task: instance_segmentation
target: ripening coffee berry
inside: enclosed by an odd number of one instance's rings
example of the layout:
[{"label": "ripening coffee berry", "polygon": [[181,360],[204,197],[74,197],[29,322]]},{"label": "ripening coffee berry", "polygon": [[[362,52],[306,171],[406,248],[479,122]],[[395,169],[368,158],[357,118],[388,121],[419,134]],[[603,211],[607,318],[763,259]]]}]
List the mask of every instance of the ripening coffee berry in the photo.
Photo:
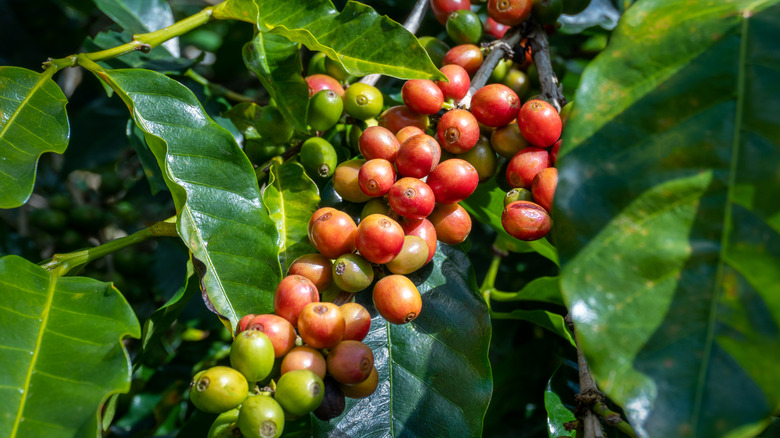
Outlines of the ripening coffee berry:
[{"label": "ripening coffee berry", "polygon": [[190,384],[190,399],[197,409],[209,413],[221,413],[234,408],[241,404],[248,397],[248,383],[243,374],[233,368],[221,366],[216,366],[197,373]]},{"label": "ripening coffee berry", "polygon": [[409,274],[414,272],[424,266],[427,262],[429,253],[429,249],[427,243],[420,237],[412,235],[406,235],[404,238],[404,244],[399,254],[385,265],[390,272],[396,274]]},{"label": "ripening coffee berry", "polygon": [[258,315],[255,314],[248,314],[241,318],[237,324],[236,331],[236,335],[245,330],[250,321],[256,316]]},{"label": "ripening coffee berry", "polygon": [[479,125],[476,118],[468,111],[460,109],[453,109],[445,113],[441,118],[437,128],[437,135],[442,148],[449,152],[456,154],[464,153],[474,147],[479,139],[480,134]]},{"label": "ripening coffee berry", "polygon": [[331,90],[337,93],[341,98],[346,93],[340,83],[334,78],[325,74],[315,74],[306,77],[309,89],[309,97],[313,96],[318,92],[322,90]]},{"label": "ripening coffee berry", "polygon": [[517,201],[523,200],[524,201],[533,201],[532,193],[529,189],[523,188],[514,188],[508,192],[505,197],[503,203],[505,207],[511,203]]},{"label": "ripening coffee berry", "polygon": [[461,66],[469,75],[473,75],[481,66],[484,60],[482,52],[478,46],[471,44],[463,44],[454,47],[448,51],[443,60],[443,65],[455,64]]},{"label": "ripening coffee berry", "polygon": [[503,38],[505,34],[511,26],[504,25],[497,22],[490,17],[485,20],[484,27],[485,33],[492,36],[497,39]]},{"label": "ripening coffee berry", "polygon": [[549,215],[546,210],[537,204],[526,201],[516,201],[506,206],[502,213],[501,220],[505,231],[514,237],[520,240],[529,241],[537,240],[545,236],[551,228],[551,220]]},{"label": "ripening coffee berry", "polygon": [[341,415],[346,407],[344,394],[341,389],[340,384],[330,377],[327,377],[323,379],[325,391],[323,399],[319,407],[313,411],[315,416],[322,421],[328,421]]},{"label": "ripening coffee berry", "polygon": [[326,360],[328,373],[337,381],[344,384],[354,384],[362,382],[368,378],[374,366],[374,356],[372,350],[365,344],[359,341],[349,340],[343,340],[331,349]]},{"label": "ripening coffee berry", "polygon": [[384,159],[394,164],[396,158],[397,152],[400,147],[400,143],[396,136],[387,129],[380,126],[370,126],[361,135],[358,142],[360,152],[366,160],[370,160],[378,158]]},{"label": "ripening coffee berry", "polygon": [[312,348],[322,349],[332,347],[342,340],[345,328],[345,321],[338,306],[332,303],[326,302],[312,303],[303,308],[299,316],[298,332],[303,341]]},{"label": "ripening coffee berry", "polygon": [[279,403],[269,395],[262,394],[249,397],[242,405],[240,409],[237,423],[241,432],[241,436],[245,438],[277,438],[281,436],[284,429],[285,421],[285,414]]},{"label": "ripening coffee berry", "polygon": [[345,321],[345,329],[343,337],[343,340],[349,340],[362,341],[368,333],[371,325],[371,317],[367,309],[358,303],[349,302],[340,306],[340,309]]},{"label": "ripening coffee berry", "polygon": [[329,258],[334,259],[343,254],[350,253],[355,250],[355,234],[358,227],[349,215],[340,211],[328,212],[318,218],[312,226],[311,237],[311,241],[313,245],[320,253]]},{"label": "ripening coffee berry", "polygon": [[383,264],[388,262],[394,258],[402,249],[404,240],[404,233],[402,227],[394,220],[384,215],[376,214],[367,217],[359,223],[355,239],[357,249],[363,257],[372,263],[379,264]]},{"label": "ripening coffee berry", "polygon": [[293,325],[287,320],[278,315],[270,314],[256,315],[247,326],[247,330],[254,330],[262,332],[266,334],[273,345],[275,357],[278,358],[282,357],[290,351],[295,345],[297,336]]},{"label": "ripening coffee berry", "polygon": [[343,384],[341,385],[341,389],[345,396],[350,398],[357,399],[365,398],[374,393],[378,385],[378,373],[376,367],[374,367],[371,372],[368,378],[361,383],[349,385]]},{"label": "ripening coffee berry", "polygon": [[404,105],[390,107],[377,118],[379,125],[386,128],[395,134],[404,127],[409,126],[415,126],[423,130],[427,128],[430,122],[427,115],[416,113]]},{"label": "ripening coffee berry", "polygon": [[428,177],[427,183],[433,192],[437,203],[442,204],[450,204],[459,202],[465,199],[473,193],[478,184],[479,176],[475,168],[467,161],[458,158],[454,158],[445,161],[439,164]]},{"label": "ripening coffee berry", "polygon": [[444,99],[452,99],[459,102],[468,92],[470,85],[470,79],[469,74],[462,66],[455,64],[449,64],[444,66],[439,70],[448,78],[449,82],[439,81],[434,82],[441,91],[442,91]]},{"label": "ripening coffee berry", "polygon": [[311,137],[302,144],[299,156],[301,163],[309,176],[316,180],[318,178],[323,179],[332,176],[338,163],[338,158],[334,147],[325,139],[318,137]]},{"label": "ripening coffee berry", "polygon": [[391,162],[385,159],[379,158],[369,160],[362,165],[359,171],[358,178],[359,185],[362,191],[367,195],[373,197],[379,197],[385,195],[396,181],[396,171]]},{"label": "ripening coffee berry", "polygon": [[380,315],[389,322],[395,324],[402,324],[407,323],[415,319],[419,314],[422,308],[422,301],[421,296],[416,286],[406,276],[393,274],[383,278],[376,283],[373,290],[372,296],[375,307]]},{"label": "ripening coffee berry", "polygon": [[408,80],[403,86],[401,91],[403,100],[406,106],[417,113],[424,114],[435,114],[441,109],[444,101],[444,97],[441,90],[436,85],[433,81],[429,80],[413,79],[415,80]]},{"label": "ripening coffee berry", "polygon": [[374,276],[373,268],[370,262],[359,254],[345,254],[336,259],[333,264],[333,275],[335,285],[342,290],[351,293],[360,292],[369,286],[373,282]]},{"label": "ripening coffee berry", "polygon": [[562,124],[560,116],[554,107],[543,100],[535,99],[526,102],[521,108],[518,117],[518,126],[524,138],[533,145],[538,147],[545,148],[553,145],[560,137],[562,129]]},{"label": "ripening coffee berry", "polygon": [[249,382],[256,382],[265,379],[271,372],[273,368],[275,355],[273,346],[268,336],[263,332],[256,330],[246,330],[237,335],[230,348],[230,361],[231,367],[242,373]]},{"label": "ripening coffee berry", "polygon": [[274,399],[280,404],[285,411],[295,416],[305,415],[316,409],[322,401],[324,394],[324,384],[321,378],[311,371],[304,369],[298,369],[286,373],[280,377],[277,383],[274,395]]},{"label": "ripening coffee berry", "polygon": [[549,167],[542,170],[534,177],[531,188],[535,202],[544,208],[550,213],[558,180],[558,170],[553,167]]},{"label": "ripening coffee berry", "polygon": [[291,275],[283,278],[277,287],[274,296],[274,312],[278,315],[290,322],[294,326],[296,326],[299,312],[308,304],[319,301],[319,294],[315,285],[308,278],[298,275]]},{"label": "ripening coffee berry", "polygon": [[431,0],[430,3],[431,10],[437,20],[444,26],[448,18],[453,12],[460,10],[470,10],[471,5],[470,0]]},{"label": "ripening coffee berry", "polygon": [[526,20],[530,15],[532,8],[532,0],[488,0],[488,15],[497,22],[509,26],[515,26]]},{"label": "ripening coffee berry", "polygon": [[399,145],[407,140],[407,139],[416,135],[425,134],[423,130],[415,126],[408,126],[403,128],[396,133],[396,138],[398,139]]},{"label": "ripening coffee berry", "polygon": [[521,106],[520,100],[515,92],[508,87],[502,84],[490,84],[481,88],[473,95],[470,110],[478,122],[490,127],[500,127],[509,124],[519,113]]},{"label": "ripening coffee berry", "polygon": [[383,104],[383,98],[382,94],[376,87],[366,84],[360,82],[356,82],[349,86],[344,95],[344,110],[351,116],[359,120],[367,120],[375,117],[381,112]]},{"label": "ripening coffee berry", "polygon": [[515,122],[499,128],[498,128],[492,133],[490,141],[494,151],[503,157],[511,159],[516,154],[530,145],[528,143],[522,135],[518,126]]},{"label": "ripening coffee berry", "polygon": [[386,198],[384,197],[378,197],[370,200],[364,204],[360,214],[361,221],[367,217],[372,214],[376,214],[389,215],[390,208]]},{"label": "ripening coffee berry", "polygon": [[479,182],[486,182],[495,174],[498,162],[497,156],[486,137],[480,137],[480,139],[474,147],[458,157],[469,162],[477,171],[479,178]]},{"label": "ripening coffee berry", "polygon": [[318,291],[322,291],[328,288],[332,281],[332,265],[331,260],[321,254],[315,253],[303,255],[294,260],[288,269],[287,275],[300,275],[305,277],[314,283]]},{"label": "ripening coffee berry", "polygon": [[237,423],[239,415],[239,409],[235,408],[220,414],[218,416],[211,425],[206,438],[231,438],[241,436],[241,432]]},{"label": "ripening coffee berry", "polygon": [[343,111],[343,100],[334,90],[321,90],[311,97],[308,107],[307,122],[315,131],[326,131],[335,125],[338,121]]},{"label": "ripening coffee berry", "polygon": [[507,166],[506,177],[510,186],[514,188],[531,188],[532,182],[537,173],[550,166],[550,157],[548,152],[544,149],[533,147],[528,147],[517,153],[509,162]]},{"label": "ripening coffee berry", "polygon": [[309,220],[308,225],[307,231],[309,240],[311,241],[311,232],[313,225],[319,217],[329,212],[338,211],[334,208],[330,207],[323,207],[318,209],[314,212]]},{"label": "ripening coffee berry", "polygon": [[404,231],[407,236],[416,236],[422,238],[427,244],[429,252],[425,264],[429,263],[435,255],[437,247],[437,237],[435,228],[431,222],[426,218],[418,219],[413,219],[403,218],[400,223]]},{"label": "ripening coffee berry", "polygon": [[358,203],[365,202],[372,198],[361,191],[359,183],[359,170],[366,161],[362,159],[353,159],[341,163],[337,166],[332,179],[333,188],[344,200]]},{"label": "ripening coffee berry", "polygon": [[434,138],[425,134],[413,136],[407,139],[401,144],[396,157],[396,167],[400,175],[407,177],[422,178],[429,174],[439,163],[441,155],[441,148]]},{"label": "ripening coffee berry", "polygon": [[325,359],[322,354],[317,350],[308,346],[299,346],[292,349],[282,360],[280,371],[280,376],[290,371],[298,369],[307,369],[313,372],[321,378],[325,378],[327,367]]},{"label": "ripening coffee berry", "polygon": [[558,156],[561,145],[561,140],[558,140],[553,146],[550,151],[551,157],[551,161],[552,165],[557,165]]},{"label": "ripening coffee berry", "polygon": [[451,13],[446,22],[446,30],[449,37],[458,44],[479,44],[483,36],[483,26],[478,15],[469,9],[465,9]]},{"label": "ripening coffee berry", "polygon": [[394,184],[388,194],[389,203],[394,212],[403,217],[414,219],[421,219],[426,217],[432,212],[435,205],[435,196],[431,189],[427,184],[416,178],[402,178]]},{"label": "ripening coffee berry", "polygon": [[469,236],[472,226],[472,221],[467,211],[458,204],[439,204],[434,210],[428,218],[434,226],[438,240],[450,245],[456,245],[461,243]]}]

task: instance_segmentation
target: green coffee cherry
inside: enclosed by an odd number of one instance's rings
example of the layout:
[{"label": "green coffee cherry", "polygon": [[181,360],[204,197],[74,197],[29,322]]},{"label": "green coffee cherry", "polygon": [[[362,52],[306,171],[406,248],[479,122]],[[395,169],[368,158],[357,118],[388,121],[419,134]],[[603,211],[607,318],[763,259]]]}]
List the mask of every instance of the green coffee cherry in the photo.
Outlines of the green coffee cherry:
[{"label": "green coffee cherry", "polygon": [[432,36],[424,36],[419,38],[420,43],[426,51],[434,64],[437,66],[441,66],[444,57],[451,47],[444,42]]},{"label": "green coffee cherry", "polygon": [[540,23],[546,25],[554,24],[563,12],[563,0],[533,0],[532,13],[533,17]]},{"label": "green coffee cherry", "polygon": [[238,334],[232,344],[230,351],[230,362],[232,367],[242,373],[250,383],[260,381],[269,375],[273,367],[275,356],[272,342],[266,334],[258,330],[245,330]]},{"label": "green coffee cherry", "polygon": [[404,243],[401,252],[392,260],[385,265],[391,273],[405,275],[416,271],[426,264],[429,253],[429,248],[425,240],[417,236],[411,235],[404,236]]},{"label": "green coffee cherry", "polygon": [[332,176],[338,163],[337,153],[332,145],[324,139],[319,137],[311,137],[303,143],[299,154],[300,160],[306,171],[310,177],[323,179]]},{"label": "green coffee cherry", "polygon": [[248,384],[246,378],[237,370],[222,366],[216,366],[200,372],[195,375],[190,385],[190,398],[195,407],[207,413],[222,413],[234,408],[241,404],[248,397]]},{"label": "green coffee cherry", "polygon": [[208,433],[207,438],[234,438],[238,436],[239,428],[237,423],[239,414],[239,409],[232,409],[219,415],[212,424]]},{"label": "green coffee cherry", "polygon": [[345,69],[345,68],[342,64],[330,58],[326,57],[324,60],[324,66],[326,73],[340,82],[345,82],[353,76]]},{"label": "green coffee cherry", "polygon": [[365,120],[373,118],[379,115],[382,109],[383,103],[383,97],[380,91],[376,87],[358,82],[349,86],[346,91],[344,97],[344,107],[346,112],[355,119],[361,120]]},{"label": "green coffee cherry", "polygon": [[281,436],[285,425],[285,415],[283,410],[279,403],[269,395],[262,394],[249,397],[241,406],[238,418],[238,426],[244,438],[277,438]]},{"label": "green coffee cherry", "polygon": [[321,90],[311,97],[308,108],[308,115],[307,122],[315,131],[326,131],[335,125],[340,118],[343,111],[343,102],[340,96],[332,90]]},{"label": "green coffee cherry", "polygon": [[261,115],[256,119],[255,124],[257,130],[260,134],[268,143],[277,145],[289,142],[294,132],[293,126],[289,124],[276,107],[270,105],[263,108]]},{"label": "green coffee cherry", "polygon": [[490,179],[496,172],[498,160],[495,152],[492,148],[489,141],[485,137],[481,137],[475,146],[468,151],[458,156],[460,158],[469,162],[477,171],[479,178],[479,182],[484,182]]},{"label": "green coffee cherry", "polygon": [[447,33],[452,40],[459,44],[478,44],[483,35],[483,26],[481,21],[475,13],[467,9],[452,12],[449,16],[446,23],[446,29]]},{"label": "green coffee cherry", "polygon": [[309,61],[307,69],[307,75],[310,76],[316,74],[327,74],[324,62],[327,57],[324,52],[317,52],[312,55]]},{"label": "green coffee cherry", "polygon": [[299,369],[288,372],[281,376],[277,384],[274,398],[282,406],[285,411],[295,416],[299,416],[307,414],[313,411],[321,404],[324,394],[324,384],[321,378],[309,369]]},{"label": "green coffee cherry", "polygon": [[532,192],[525,188],[512,188],[506,195],[504,199],[504,205],[505,207],[511,203],[517,201],[533,201]]},{"label": "green coffee cherry", "polygon": [[342,255],[335,260],[333,264],[333,275],[334,283],[341,289],[347,292],[354,293],[361,291],[370,286],[373,281],[374,277],[373,267],[371,263],[360,255],[350,253]]}]

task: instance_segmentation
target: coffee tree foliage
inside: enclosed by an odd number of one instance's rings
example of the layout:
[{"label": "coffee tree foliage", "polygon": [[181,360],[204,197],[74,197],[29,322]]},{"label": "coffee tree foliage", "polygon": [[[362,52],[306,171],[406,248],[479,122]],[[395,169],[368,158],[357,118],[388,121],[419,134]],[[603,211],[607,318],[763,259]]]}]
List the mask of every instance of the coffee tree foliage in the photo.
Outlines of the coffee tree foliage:
[{"label": "coffee tree foliage", "polygon": [[[376,354],[381,384],[370,398],[349,402],[344,414],[326,423],[313,417],[288,421],[284,436],[575,436],[579,387],[577,343],[607,401],[602,406],[621,415],[632,427],[613,427],[615,416],[602,418],[607,436],[688,437],[776,436],[780,393],[780,155],[780,0],[603,1],[596,0],[582,15],[560,18],[564,26],[548,38],[566,98],[575,102],[563,135],[552,231],[547,239],[526,243],[509,238],[499,223],[504,192],[495,178],[481,185],[465,204],[475,223],[470,239],[458,246],[441,245],[431,265],[410,276],[423,294],[423,313],[411,324],[396,326],[375,317],[367,342]],[[319,205],[355,206],[334,203],[331,185],[306,175],[294,156],[267,142],[255,122],[271,99],[296,132],[292,143],[307,138],[305,70],[313,52],[323,52],[356,76],[379,74],[386,105],[399,101],[400,79],[442,77],[414,35],[401,26],[414,2],[385,0],[368,3],[290,0],[228,0],[218,3],[117,0],[10,1],[2,8],[5,50],[0,54],[0,241],[0,435],[12,437],[107,436],[204,436],[215,416],[196,412],[187,401],[188,381],[196,371],[224,362],[234,327],[243,314],[271,312],[274,289],[293,258],[311,251],[305,232],[307,219]],[[342,124],[327,133],[343,161],[357,153],[348,146],[349,127]],[[428,12],[415,35],[447,36]],[[485,16],[485,5],[478,2],[472,9]],[[356,299],[371,308],[370,298],[359,294]]]}]

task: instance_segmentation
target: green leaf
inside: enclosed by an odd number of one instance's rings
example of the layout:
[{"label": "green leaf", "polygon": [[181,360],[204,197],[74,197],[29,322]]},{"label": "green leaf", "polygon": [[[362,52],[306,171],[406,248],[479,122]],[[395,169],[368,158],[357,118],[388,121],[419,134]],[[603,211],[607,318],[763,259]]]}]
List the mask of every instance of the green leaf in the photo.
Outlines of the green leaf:
[{"label": "green leaf", "polygon": [[296,162],[289,162],[281,165],[273,164],[269,173],[269,182],[263,192],[263,201],[269,212],[271,218],[276,224],[279,237],[277,245],[282,272],[286,272],[290,263],[300,256],[315,251],[308,241],[308,222],[320,202],[319,192],[316,185],[306,174],[302,166]]},{"label": "green leaf", "polygon": [[214,311],[229,320],[233,327],[241,317],[248,313],[266,313],[272,311],[273,295],[281,276],[276,247],[278,233],[261,200],[254,169],[230,133],[210,119],[190,90],[177,82],[158,73],[145,70],[120,70],[102,71],[97,74],[110,85],[130,108],[135,122],[145,132],[147,143],[156,157],[175,202],[178,214],[177,228],[180,236],[195,257],[203,263],[205,271],[201,284]]},{"label": "green leaf", "polygon": [[[157,71],[168,74],[180,74],[197,63],[201,58],[192,59],[173,57],[165,44],[161,46],[153,48],[150,52],[134,51],[116,58],[112,58],[101,61],[100,65],[116,68],[143,68]],[[119,32],[112,29],[99,33],[93,37],[87,37],[84,42],[84,50],[88,52],[110,49],[132,41],[134,32],[129,31]]]},{"label": "green leaf", "polygon": [[496,244],[500,249],[519,253],[536,252],[557,264],[558,258],[556,248],[545,238],[534,241],[527,242],[516,239],[504,231],[501,221],[501,215],[504,208],[503,200],[507,194],[497,184],[495,178],[484,183],[480,183],[474,193],[465,200],[460,203],[470,214],[477,221],[488,224],[498,233]]},{"label": "green leaf", "polygon": [[531,310],[517,309],[510,312],[504,313],[492,313],[491,316],[495,319],[511,319],[527,321],[537,325],[547,330],[560,336],[569,342],[572,346],[576,347],[575,342],[567,327],[562,315],[552,312],[544,310]]},{"label": "green leaf", "polygon": [[643,436],[707,437],[718,436],[741,437],[757,434],[780,405],[780,293],[780,204],[776,195],[780,192],[780,85],[777,80],[780,52],[773,42],[780,23],[780,1],[696,1],[681,9],[678,1],[637,2],[626,12],[607,49],[584,73],[574,109],[564,134],[554,227],[562,261],[562,291],[575,322],[578,335],[598,384],[614,400],[624,407],[634,428]]},{"label": "green leaf", "polygon": [[242,51],[244,62],[249,69],[255,74],[276,103],[277,107],[288,122],[296,129],[303,132],[307,132],[307,114],[309,95],[308,85],[302,74],[303,70],[299,45],[278,34],[260,32],[252,40],[244,46]]},{"label": "green leaf", "polygon": [[560,277],[538,277],[524,285],[519,291],[513,292],[491,291],[491,297],[498,301],[537,301],[560,305],[564,305],[560,290]]},{"label": "green leaf", "polygon": [[358,76],[377,73],[404,79],[427,79],[436,80],[445,78],[432,62],[416,38],[401,25],[385,16],[381,16],[369,6],[350,1],[340,14],[329,0],[290,0],[282,2],[271,0],[228,0],[215,6],[213,17],[219,19],[234,19],[254,23],[260,31],[280,34],[292,41],[303,44],[311,50],[324,52],[332,59],[339,61],[352,74]]},{"label": "green leaf", "polygon": [[63,153],[67,147],[70,133],[68,119],[65,107],[67,100],[62,91],[52,79],[53,69],[40,73],[17,67],[0,67],[0,188],[0,208],[14,208],[24,204],[31,195],[36,175],[37,163],[41,154],[48,152]]},{"label": "green leaf", "polygon": [[[94,0],[96,6],[114,21],[131,34],[145,33],[165,28],[174,23],[173,13],[167,1],[163,0]],[[179,53],[178,40],[174,39],[162,44],[173,56],[178,57]]]},{"label": "green leaf", "polygon": [[444,437],[481,436],[483,419],[492,393],[491,370],[487,355],[491,331],[486,305],[478,293],[469,259],[458,249],[441,243],[431,264],[408,276],[422,293],[423,307],[418,317],[409,324],[395,325],[386,322],[373,308],[370,291],[361,292],[355,298],[373,314],[371,330],[364,342],[372,348],[379,377],[379,384],[375,393],[368,398],[359,400],[348,399],[345,413],[328,423],[312,420],[315,436],[393,436]]},{"label": "green leaf", "polygon": [[575,397],[579,392],[579,385],[576,364],[563,360],[553,373],[548,382],[544,392],[544,400],[545,406],[548,416],[547,426],[549,438],[568,437],[575,437],[575,430],[567,431],[564,426],[564,423],[574,421],[576,418],[573,412],[575,406],[570,405],[575,402]]},{"label": "green leaf", "polygon": [[143,132],[134,122],[132,118],[127,121],[126,135],[129,141],[136,153],[143,168],[144,174],[150,186],[152,196],[162,190],[167,190],[166,185],[156,158],[147,145]]},{"label": "green leaf", "polygon": [[16,255],[0,258],[0,294],[4,297],[0,309],[0,348],[3,358],[0,362],[0,409],[0,435],[6,437],[45,437],[101,436],[98,422],[100,405],[113,393],[126,392],[131,388],[130,360],[121,340],[126,336],[138,338],[140,334],[139,324],[131,308],[119,292],[110,284],[83,277],[59,277]]}]

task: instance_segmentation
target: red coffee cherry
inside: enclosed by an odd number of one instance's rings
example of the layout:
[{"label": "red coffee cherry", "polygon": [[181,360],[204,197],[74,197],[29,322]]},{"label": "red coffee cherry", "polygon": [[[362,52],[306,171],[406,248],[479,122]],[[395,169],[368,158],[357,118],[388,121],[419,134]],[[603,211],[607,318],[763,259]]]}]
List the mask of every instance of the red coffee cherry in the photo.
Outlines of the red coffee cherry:
[{"label": "red coffee cherry", "polygon": [[278,315],[268,314],[258,315],[251,320],[247,326],[247,330],[257,330],[266,334],[271,341],[274,351],[275,357],[278,358],[282,357],[290,351],[295,345],[297,336],[293,325],[287,320]]},{"label": "red coffee cherry", "polygon": [[429,174],[438,164],[441,156],[441,148],[434,138],[425,134],[413,136],[407,139],[402,143],[398,151],[395,164],[399,174],[406,177],[422,178]]},{"label": "red coffee cherry", "polygon": [[360,152],[366,160],[371,160],[377,158],[381,158],[389,161],[394,164],[397,152],[400,146],[400,142],[390,130],[380,126],[370,126],[361,135],[358,142]]},{"label": "red coffee cherry", "polygon": [[300,312],[298,330],[300,335],[304,342],[311,347],[319,349],[330,348],[336,345],[343,337],[345,326],[345,321],[338,306],[332,303],[324,302],[320,303],[312,303],[307,306]]},{"label": "red coffee cherry", "polygon": [[444,100],[444,96],[441,89],[431,80],[425,80],[416,79],[408,80],[403,86],[401,92],[403,101],[407,107],[416,112],[422,114],[433,114],[437,113],[441,110]]},{"label": "red coffee cherry", "polygon": [[278,285],[274,297],[274,312],[278,315],[290,322],[293,326],[297,325],[298,316],[300,312],[307,304],[319,301],[319,294],[317,288],[308,278],[298,275],[292,275],[285,277]]},{"label": "red coffee cherry", "polygon": [[366,195],[373,197],[377,197],[385,195],[396,181],[396,173],[392,163],[384,159],[379,158],[369,160],[361,166],[358,177],[360,188]]},{"label": "red coffee cherry", "polygon": [[335,211],[326,213],[317,219],[312,227],[311,238],[311,242],[318,252],[331,259],[334,259],[343,254],[350,253],[355,250],[355,235],[357,228],[356,224],[348,214],[340,211]]},{"label": "red coffee cherry", "polygon": [[419,219],[425,218],[432,212],[435,205],[435,197],[431,189],[427,184],[416,178],[407,177],[399,180],[394,184],[389,193],[389,203],[392,209],[398,214],[406,218]]},{"label": "red coffee cherry", "polygon": [[521,107],[520,100],[515,92],[505,85],[499,84],[490,84],[483,87],[474,94],[472,98],[470,110],[477,121],[487,126],[494,127],[499,127],[507,125],[516,117]]},{"label": "red coffee cherry", "polygon": [[308,346],[299,346],[292,349],[283,359],[281,364],[280,375],[283,375],[288,372],[299,369],[306,369],[312,371],[322,379],[324,379],[327,371],[327,365],[325,359],[322,354],[317,350]]},{"label": "red coffee cherry", "polygon": [[437,20],[443,25],[445,24],[449,15],[458,10],[470,10],[471,4],[470,0],[431,0],[430,3],[431,10]]},{"label": "red coffee cherry", "polygon": [[422,308],[422,302],[420,293],[414,284],[406,276],[394,274],[385,277],[377,282],[374,287],[372,295],[374,304],[379,314],[389,322],[395,324],[402,324],[407,323],[415,319],[419,314]]},{"label": "red coffee cherry", "polygon": [[490,35],[497,39],[503,38],[505,34],[511,26],[504,25],[497,22],[490,17],[488,17],[484,23],[484,27],[485,33]]},{"label": "red coffee cherry", "polygon": [[287,275],[300,275],[305,277],[312,281],[316,287],[318,291],[323,291],[331,285],[332,281],[332,264],[330,259],[317,253],[303,255],[294,260],[288,269]]},{"label": "red coffee cherry", "polygon": [[542,100],[535,99],[527,102],[521,107],[518,117],[518,126],[525,139],[534,146],[546,148],[553,145],[560,137],[562,129],[562,123],[559,115],[553,106]]},{"label": "red coffee cherry", "polygon": [[533,0],[488,0],[488,15],[497,22],[509,26],[514,26],[520,24],[528,18],[532,9]]},{"label": "red coffee cherry", "polygon": [[374,367],[374,356],[371,348],[359,341],[349,340],[343,340],[331,349],[326,360],[328,373],[337,381],[344,384],[357,384],[367,379]]},{"label": "red coffee cherry", "polygon": [[463,44],[454,47],[448,51],[443,60],[443,65],[456,64],[464,68],[469,75],[473,75],[481,66],[484,60],[482,52],[478,46],[471,44]]},{"label": "red coffee cherry", "polygon": [[490,141],[495,152],[504,157],[510,159],[517,153],[530,145],[528,143],[522,135],[518,126],[515,122],[499,128],[498,128],[492,133]]},{"label": "red coffee cherry", "polygon": [[331,90],[337,93],[341,97],[343,98],[345,91],[339,82],[334,78],[328,75],[322,74],[315,74],[306,77],[309,89],[309,96],[311,97],[318,92],[322,90]]},{"label": "red coffee cherry", "polygon": [[477,187],[479,180],[479,176],[476,169],[469,162],[457,158],[453,158],[440,163],[427,178],[427,183],[433,192],[437,203],[442,204],[450,204],[459,202],[471,195]]},{"label": "red coffee cherry", "polygon": [[371,197],[365,194],[361,189],[359,183],[359,170],[366,161],[362,159],[353,159],[341,163],[337,166],[332,179],[333,189],[345,200],[351,202],[359,203],[368,201]]},{"label": "red coffee cherry", "polygon": [[519,240],[530,241],[539,239],[545,236],[551,230],[551,220],[549,215],[546,210],[537,204],[527,201],[515,201],[506,206],[502,213],[501,221],[505,231]]},{"label": "red coffee cherry", "polygon": [[559,152],[561,145],[561,140],[558,140],[553,146],[551,149],[550,153],[551,155],[552,165],[557,165],[557,161]]},{"label": "red coffee cherry", "polygon": [[507,181],[511,187],[516,188],[520,187],[530,189],[534,176],[543,169],[549,167],[550,163],[550,157],[548,152],[544,149],[533,147],[528,147],[515,154],[508,164],[506,174]]},{"label": "red coffee cherry", "polygon": [[430,262],[436,253],[437,245],[437,236],[434,225],[426,218],[418,219],[403,218],[400,223],[406,235],[416,236],[421,238],[426,242],[429,252],[426,264]]},{"label": "red coffee cherry", "polygon": [[537,173],[532,182],[532,192],[534,201],[550,213],[558,180],[558,172],[556,168],[552,167],[548,167]]},{"label": "red coffee cherry", "polygon": [[452,99],[459,102],[468,92],[470,85],[469,73],[462,67],[456,64],[449,64],[442,67],[440,71],[448,78],[449,82],[439,81],[434,82],[441,91],[442,91],[444,99]]},{"label": "red coffee cherry", "polygon": [[369,332],[371,324],[371,316],[365,307],[357,303],[350,302],[340,306],[341,311],[345,321],[345,330],[343,340],[349,340],[362,341]]},{"label": "red coffee cherry", "polygon": [[453,109],[445,113],[441,118],[437,128],[437,135],[441,145],[445,150],[454,154],[464,153],[474,147],[479,139],[480,132],[478,123],[476,118],[468,111],[460,109]]},{"label": "red coffee cherry", "polygon": [[238,321],[236,328],[236,335],[241,332],[245,330],[248,324],[253,318],[257,316],[256,314],[247,314]]},{"label": "red coffee cherry", "polygon": [[434,210],[428,218],[434,226],[438,240],[450,245],[456,245],[462,243],[469,236],[472,226],[472,221],[467,211],[458,204],[439,204]]},{"label": "red coffee cherry", "polygon": [[378,385],[378,373],[375,366],[371,372],[368,378],[361,383],[349,385],[345,384],[341,384],[340,388],[346,397],[357,399],[365,398],[374,393]]},{"label": "red coffee cherry", "polygon": [[383,264],[388,262],[394,258],[402,249],[404,240],[404,233],[402,227],[394,220],[384,215],[378,214],[367,216],[358,226],[356,237],[356,245],[358,250],[363,257],[369,261],[376,264]]},{"label": "red coffee cherry", "polygon": [[415,126],[423,130],[427,128],[429,124],[429,120],[427,115],[416,113],[404,105],[391,107],[384,111],[377,119],[379,125],[386,128],[395,134],[401,129],[407,126]]},{"label": "red coffee cherry", "polygon": [[405,141],[409,138],[421,134],[426,134],[423,130],[415,126],[408,126],[399,130],[395,135],[399,143],[399,147]]},{"label": "red coffee cherry", "polygon": [[329,212],[338,211],[334,208],[328,207],[324,207],[315,211],[312,215],[308,223],[308,237],[311,242],[311,232],[313,225],[319,217]]}]

